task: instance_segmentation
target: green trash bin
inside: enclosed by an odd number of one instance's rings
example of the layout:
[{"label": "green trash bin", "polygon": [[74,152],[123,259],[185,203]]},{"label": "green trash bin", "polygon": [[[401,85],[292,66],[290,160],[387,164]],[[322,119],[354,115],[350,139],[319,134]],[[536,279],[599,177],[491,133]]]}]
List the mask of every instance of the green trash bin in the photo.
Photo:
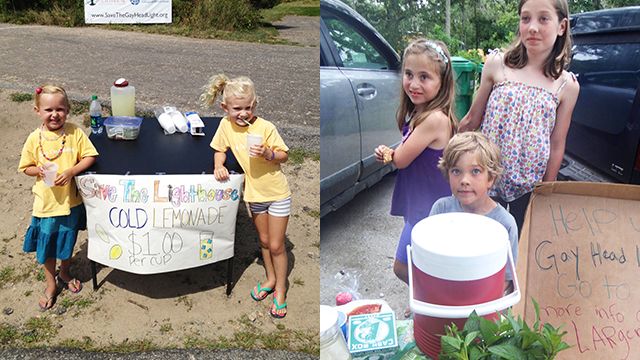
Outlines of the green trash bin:
[{"label": "green trash bin", "polygon": [[468,111],[471,105],[475,84],[476,64],[473,62],[462,57],[454,56],[452,58],[452,68],[453,68],[456,85],[455,110],[455,114],[458,120],[462,119]]}]

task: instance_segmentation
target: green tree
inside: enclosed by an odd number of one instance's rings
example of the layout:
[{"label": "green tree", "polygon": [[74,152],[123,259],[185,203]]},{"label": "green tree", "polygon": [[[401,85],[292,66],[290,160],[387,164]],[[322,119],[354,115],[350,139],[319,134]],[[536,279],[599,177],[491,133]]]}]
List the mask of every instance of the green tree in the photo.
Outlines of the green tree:
[{"label": "green tree", "polygon": [[[445,0],[416,1],[412,0],[345,0],[345,2],[367,19],[390,43],[400,53],[410,39],[421,36],[442,40],[448,45],[451,53],[455,54],[462,50],[479,48],[485,50],[507,46],[513,39],[517,30],[518,22],[517,8],[519,1],[515,0],[451,0],[451,34],[447,35],[445,29],[446,23]],[[569,0],[570,12],[575,13],[618,7],[637,5],[638,0]]]}]

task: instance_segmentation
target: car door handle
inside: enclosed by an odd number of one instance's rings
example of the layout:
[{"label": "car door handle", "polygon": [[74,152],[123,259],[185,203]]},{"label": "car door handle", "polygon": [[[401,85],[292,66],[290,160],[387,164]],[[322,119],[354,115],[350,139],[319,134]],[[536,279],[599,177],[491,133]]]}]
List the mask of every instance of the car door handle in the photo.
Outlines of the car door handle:
[{"label": "car door handle", "polygon": [[377,90],[373,85],[366,83],[362,83],[364,84],[359,84],[357,87],[357,91],[358,95],[366,99],[371,99],[377,95]]}]

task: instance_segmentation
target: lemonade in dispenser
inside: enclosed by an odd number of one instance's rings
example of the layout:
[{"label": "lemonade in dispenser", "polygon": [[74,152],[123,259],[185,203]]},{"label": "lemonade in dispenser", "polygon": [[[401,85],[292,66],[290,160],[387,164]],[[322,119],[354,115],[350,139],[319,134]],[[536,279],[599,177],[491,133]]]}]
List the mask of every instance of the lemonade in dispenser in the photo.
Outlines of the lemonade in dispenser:
[{"label": "lemonade in dispenser", "polygon": [[112,116],[135,116],[135,88],[129,84],[127,80],[121,77],[120,79],[116,80],[111,88],[111,94]]}]

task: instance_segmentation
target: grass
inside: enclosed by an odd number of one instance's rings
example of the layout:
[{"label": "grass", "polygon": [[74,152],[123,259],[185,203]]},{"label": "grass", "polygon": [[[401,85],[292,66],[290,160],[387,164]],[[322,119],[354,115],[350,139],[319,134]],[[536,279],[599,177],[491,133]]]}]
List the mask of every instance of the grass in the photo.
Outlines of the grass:
[{"label": "grass", "polygon": [[95,303],[95,301],[91,299],[81,297],[77,298],[76,297],[72,298],[66,297],[59,302],[59,304],[67,309],[70,309],[75,308],[76,310],[80,310],[85,309],[89,307]]},{"label": "grass", "polygon": [[67,339],[61,342],[60,346],[67,348],[71,348],[86,351],[92,351],[95,347],[95,342],[91,338],[84,335],[82,339]]},{"label": "grass", "polygon": [[33,95],[29,93],[11,93],[10,95],[10,99],[15,102],[19,102],[17,103],[31,101],[33,100]]},{"label": "grass", "polygon": [[318,152],[311,151],[300,148],[291,148],[289,151],[289,156],[288,163],[295,165],[299,165],[303,163],[306,158],[308,158],[314,161],[320,161],[320,156]]},{"label": "grass", "polygon": [[[206,337],[207,332],[196,333],[185,336],[182,341],[182,347],[189,349],[203,349],[207,350],[226,349],[269,349],[301,352],[317,356],[319,355],[319,341],[317,333],[310,331],[298,331],[286,329],[285,324],[278,324],[275,331],[267,333],[249,320],[247,316],[243,315],[240,320],[230,322],[241,325],[241,329],[229,337],[221,336],[213,338]],[[19,327],[4,323],[0,323],[0,347],[16,347],[50,346],[96,352],[129,353],[174,348],[170,346],[156,344],[148,339],[135,340],[131,341],[127,339],[121,342],[98,346],[92,338],[85,336],[80,339],[66,339],[56,344],[48,343],[51,339],[57,335],[58,328],[50,318],[46,316],[30,318],[23,326]],[[164,334],[173,331],[171,323],[163,323],[160,328],[160,332]]]},{"label": "grass", "polygon": [[149,340],[145,339],[130,341],[128,339],[118,343],[114,343],[102,348],[94,349],[94,350],[102,352],[127,353],[141,352],[145,352],[155,350],[161,348],[161,347]]},{"label": "grass", "polygon": [[168,333],[169,332],[173,331],[172,326],[170,323],[165,323],[160,326],[160,332],[164,334]]},{"label": "grass", "polygon": [[40,268],[37,273],[36,276],[36,280],[40,282],[42,282],[46,280],[45,274],[44,272],[44,268]]},{"label": "grass", "polygon": [[178,305],[181,303],[182,303],[187,307],[187,311],[191,311],[193,307],[193,301],[187,296],[181,296],[175,300],[176,305]]},{"label": "grass", "polygon": [[300,0],[298,1],[284,2],[271,9],[265,9],[261,11],[264,20],[268,22],[273,22],[278,21],[287,15],[308,16],[320,16],[319,4],[319,0]]},{"label": "grass", "polygon": [[50,339],[56,336],[58,332],[58,328],[49,317],[33,317],[26,321],[25,326],[24,325],[25,330],[20,336],[23,343],[30,344],[40,342],[45,342]]},{"label": "grass", "polygon": [[0,270],[0,284],[3,284],[12,281],[15,275],[15,269],[11,266],[6,266],[1,269]]},{"label": "grass", "polygon": [[11,325],[3,323],[0,323],[0,346],[10,345],[14,343],[18,337],[18,332],[17,328]]},{"label": "grass", "polygon": [[5,285],[22,281],[28,278],[32,274],[31,270],[25,268],[17,269],[12,266],[5,266],[0,269],[0,288],[3,288]]},{"label": "grass", "polygon": [[301,352],[317,356],[319,355],[319,344],[318,335],[313,332],[307,331],[297,331],[287,330],[283,324],[279,324],[276,331],[268,333],[263,332],[262,329],[254,324],[244,315],[241,319],[235,322],[242,326],[241,330],[237,332],[230,338],[222,336],[217,338],[208,338],[193,334],[185,337],[183,344],[185,348],[196,349],[224,349],[229,348],[252,349],[262,349],[285,350]]}]

